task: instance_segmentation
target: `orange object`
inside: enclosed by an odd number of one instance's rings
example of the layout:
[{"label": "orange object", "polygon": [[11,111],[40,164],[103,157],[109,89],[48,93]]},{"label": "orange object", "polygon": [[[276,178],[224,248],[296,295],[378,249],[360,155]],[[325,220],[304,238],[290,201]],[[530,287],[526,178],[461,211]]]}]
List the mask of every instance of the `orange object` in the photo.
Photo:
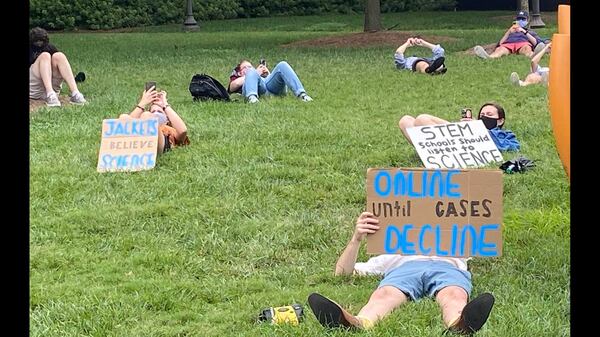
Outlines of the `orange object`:
[{"label": "orange object", "polygon": [[550,67],[548,88],[549,102],[552,126],[558,153],[570,181],[570,34],[554,34],[552,40],[552,52],[550,56]]},{"label": "orange object", "polygon": [[561,34],[570,34],[570,5],[559,5],[558,8],[558,33]]}]

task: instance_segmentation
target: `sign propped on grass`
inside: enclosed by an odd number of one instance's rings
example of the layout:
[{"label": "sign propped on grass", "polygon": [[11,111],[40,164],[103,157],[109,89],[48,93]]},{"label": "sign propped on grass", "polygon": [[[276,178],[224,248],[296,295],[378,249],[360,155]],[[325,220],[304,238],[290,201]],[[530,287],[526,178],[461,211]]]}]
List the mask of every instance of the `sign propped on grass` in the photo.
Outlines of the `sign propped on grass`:
[{"label": "sign propped on grass", "polygon": [[413,168],[370,168],[367,172],[367,210],[375,215],[379,220],[380,230],[367,236],[367,253],[374,254],[429,255],[456,257],[478,256],[493,257],[502,255],[503,181],[502,171],[482,169],[474,170],[454,170],[440,169],[436,170]]},{"label": "sign propped on grass", "polygon": [[408,128],[407,131],[425,167],[433,169],[441,168],[454,169],[485,166],[491,163],[498,162],[503,162],[503,158],[484,125],[481,120],[444,124],[424,126]]},{"label": "sign propped on grass", "polygon": [[102,137],[97,168],[97,172],[134,171],[147,170],[152,169],[155,165],[157,155],[158,139],[158,118],[149,118],[147,119],[104,119],[102,129]]}]

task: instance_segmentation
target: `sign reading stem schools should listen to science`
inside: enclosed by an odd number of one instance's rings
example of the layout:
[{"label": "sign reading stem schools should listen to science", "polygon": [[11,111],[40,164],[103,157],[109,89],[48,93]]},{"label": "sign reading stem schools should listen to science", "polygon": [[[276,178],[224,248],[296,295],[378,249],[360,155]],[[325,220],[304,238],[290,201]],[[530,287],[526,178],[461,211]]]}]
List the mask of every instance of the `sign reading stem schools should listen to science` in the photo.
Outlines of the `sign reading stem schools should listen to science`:
[{"label": "sign reading stem schools should listen to science", "polygon": [[102,136],[97,169],[98,172],[117,171],[136,171],[152,169],[155,165],[157,155],[158,139],[158,118],[149,118],[147,119],[104,119],[102,129]]},{"label": "sign reading stem schools should listen to science", "polygon": [[485,166],[491,163],[503,161],[503,157],[490,136],[482,121],[476,120],[474,121],[453,123],[423,126],[408,128],[407,131],[423,163],[426,168],[443,168],[454,169]]},{"label": "sign reading stem schools should listen to science", "polygon": [[388,168],[384,169],[370,168],[367,172],[367,210],[375,215],[379,220],[379,230],[367,236],[367,254],[431,255],[454,257],[480,256],[485,257],[502,256],[502,198],[503,194],[502,171],[482,169],[470,170],[425,169],[411,168]]}]

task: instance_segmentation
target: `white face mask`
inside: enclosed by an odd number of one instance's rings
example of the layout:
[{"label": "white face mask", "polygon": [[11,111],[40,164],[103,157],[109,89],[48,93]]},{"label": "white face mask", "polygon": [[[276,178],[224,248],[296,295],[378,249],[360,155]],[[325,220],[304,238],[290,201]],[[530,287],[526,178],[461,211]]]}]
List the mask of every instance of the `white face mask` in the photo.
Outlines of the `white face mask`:
[{"label": "white face mask", "polygon": [[521,19],[517,21],[519,25],[521,28],[525,28],[527,26],[528,22],[527,20],[521,20]]}]

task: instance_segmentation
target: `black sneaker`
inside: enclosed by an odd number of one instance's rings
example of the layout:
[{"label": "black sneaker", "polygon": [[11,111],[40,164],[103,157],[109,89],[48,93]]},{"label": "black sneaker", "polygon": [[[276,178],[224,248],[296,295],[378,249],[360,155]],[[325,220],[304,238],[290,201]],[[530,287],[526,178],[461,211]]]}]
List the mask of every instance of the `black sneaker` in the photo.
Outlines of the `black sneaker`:
[{"label": "black sneaker", "polygon": [[341,327],[354,328],[361,328],[360,320],[342,308],[336,303],[317,293],[312,293],[308,298],[308,302],[311,309],[322,326],[329,328]]},{"label": "black sneaker", "polygon": [[465,335],[471,335],[475,332],[481,329],[487,320],[492,309],[495,300],[492,294],[488,293],[483,293],[468,303],[463,309],[461,315],[457,321],[448,328],[446,332],[448,332]]},{"label": "black sneaker", "polygon": [[79,83],[82,82],[84,82],[86,78],[86,76],[84,72],[79,72],[75,77],[75,81]]},{"label": "black sneaker", "polygon": [[442,68],[438,70],[432,72],[431,75],[441,75],[446,73],[447,71],[447,67],[446,69],[445,65],[442,65]]},{"label": "black sneaker", "polygon": [[438,69],[438,68],[444,64],[445,59],[444,57],[440,57],[436,59],[425,69],[426,74],[427,73],[432,73]]}]

